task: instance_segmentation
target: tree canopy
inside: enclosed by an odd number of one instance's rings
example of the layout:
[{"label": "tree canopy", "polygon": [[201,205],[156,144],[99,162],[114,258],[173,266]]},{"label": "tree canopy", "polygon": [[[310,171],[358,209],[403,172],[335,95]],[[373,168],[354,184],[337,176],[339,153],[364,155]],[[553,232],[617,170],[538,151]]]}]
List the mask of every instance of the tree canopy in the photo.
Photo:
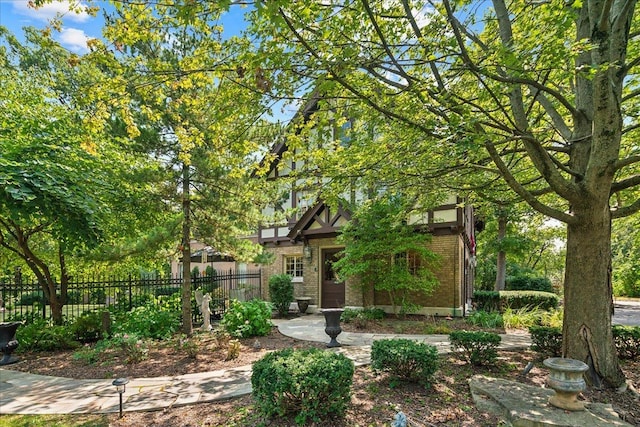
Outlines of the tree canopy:
[{"label": "tree canopy", "polygon": [[[314,80],[323,96],[342,98],[361,105],[403,129],[396,142],[387,146],[385,161],[398,167],[398,176],[412,176],[417,186],[423,178],[454,170],[463,180],[439,181],[454,188],[477,187],[479,183],[500,183],[537,211],[567,224],[567,249],[565,281],[564,355],[589,362],[591,383],[618,386],[625,382],[612,345],[610,260],[611,220],[635,213],[640,207],[637,191],[638,146],[634,143],[637,130],[636,112],[638,48],[635,2],[626,0],[569,2],[490,2],[411,1],[365,2],[307,2],[285,1],[259,3],[253,15],[253,31],[261,35],[265,68],[275,87],[291,90],[300,79]],[[361,169],[366,173],[366,157],[360,157]],[[582,309],[588,303],[593,310]]]},{"label": "tree canopy", "polygon": [[[586,361],[590,367],[589,382],[617,387],[625,382],[614,349],[611,330],[611,222],[640,210],[637,137],[638,55],[638,20],[634,0],[541,2],[494,0],[490,3],[410,0],[384,1],[259,1],[248,13],[252,43],[244,44],[253,54],[227,68],[218,61],[201,61],[203,51],[221,54],[223,45],[216,42],[217,14],[235,3],[186,0],[148,5],[133,1],[115,2],[126,25],[107,36],[114,61],[103,65],[118,71],[118,58],[128,50],[165,45],[181,32],[202,42],[202,47],[179,59],[171,69],[155,68],[156,49],[144,51],[150,60],[139,70],[176,80],[171,89],[210,88],[192,79],[217,69],[216,84],[235,74],[245,87],[285,99],[315,93],[323,98],[335,100],[366,118],[368,132],[352,132],[351,148],[335,176],[358,179],[413,189],[416,195],[430,193],[433,183],[458,192],[482,190],[483,196],[499,195],[507,189],[538,212],[567,224],[567,249],[564,287],[565,303],[563,355]],[[191,121],[176,125],[173,134],[188,141],[183,147],[194,147],[204,140],[202,130],[193,125],[196,113],[178,116]],[[131,82],[125,73],[111,80],[113,93],[124,93]],[[127,127],[136,132],[132,115],[122,114]],[[163,91],[160,98],[174,104],[175,98]],[[172,31],[153,31],[172,21]],[[116,104],[126,113],[129,102]],[[184,99],[183,106],[192,106],[191,99]],[[315,158],[326,152],[318,148]]]}]

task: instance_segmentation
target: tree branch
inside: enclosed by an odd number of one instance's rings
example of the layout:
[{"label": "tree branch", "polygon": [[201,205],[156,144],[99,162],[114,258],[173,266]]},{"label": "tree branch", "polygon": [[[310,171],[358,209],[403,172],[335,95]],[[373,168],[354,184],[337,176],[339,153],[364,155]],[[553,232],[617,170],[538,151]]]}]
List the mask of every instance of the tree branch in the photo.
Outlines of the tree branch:
[{"label": "tree branch", "polygon": [[612,209],[611,214],[613,219],[625,217],[629,216],[636,213],[640,210],[640,198],[630,205],[620,208]]},{"label": "tree branch", "polygon": [[635,156],[630,156],[626,158],[618,160],[615,166],[616,170],[619,170],[627,166],[640,162],[640,155],[633,155]]},{"label": "tree branch", "polygon": [[625,179],[617,182],[612,183],[610,193],[611,196],[616,192],[627,189],[640,184],[640,174]]},{"label": "tree branch", "polygon": [[[372,108],[388,117],[395,119],[399,121],[410,125],[430,136],[435,137],[439,136],[423,125],[398,114],[383,108],[375,102],[372,101],[369,97],[362,93],[340,76],[340,73],[332,67],[328,66],[327,69],[332,74],[332,78],[342,85],[346,89],[364,102]],[[293,24],[282,8],[278,8],[279,12],[289,29],[300,43],[304,46],[306,50],[318,60],[323,61],[321,57],[318,54],[301,35],[297,29]]]},{"label": "tree branch", "polygon": [[504,164],[501,157],[492,143],[486,138],[484,145],[491,157],[494,163],[499,170],[501,175],[509,187],[534,209],[545,215],[552,217],[568,224],[578,221],[573,216],[543,204],[519,183],[511,173],[508,166]]}]

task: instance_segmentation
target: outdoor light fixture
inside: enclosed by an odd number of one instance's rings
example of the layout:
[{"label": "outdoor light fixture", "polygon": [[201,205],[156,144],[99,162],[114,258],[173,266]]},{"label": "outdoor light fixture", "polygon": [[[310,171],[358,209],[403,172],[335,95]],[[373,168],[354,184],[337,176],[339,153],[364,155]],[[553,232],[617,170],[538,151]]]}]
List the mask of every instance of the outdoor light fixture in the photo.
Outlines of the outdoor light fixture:
[{"label": "outdoor light fixture", "polygon": [[305,259],[310,260],[312,257],[312,250],[310,246],[309,245],[305,245],[303,249],[303,254]]},{"label": "outdoor light fixture", "polygon": [[123,393],[124,395],[126,388],[126,384],[130,381],[126,378],[116,378],[112,383],[116,388],[116,389],[119,394],[119,417],[122,418],[123,414]]}]

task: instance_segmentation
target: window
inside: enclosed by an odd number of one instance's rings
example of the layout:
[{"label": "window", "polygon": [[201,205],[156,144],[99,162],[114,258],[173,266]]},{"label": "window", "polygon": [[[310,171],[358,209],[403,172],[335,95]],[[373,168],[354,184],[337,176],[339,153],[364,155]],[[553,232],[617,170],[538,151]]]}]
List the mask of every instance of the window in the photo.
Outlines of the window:
[{"label": "window", "polygon": [[285,262],[285,273],[295,278],[303,278],[303,257],[300,255],[296,255],[294,256],[285,256],[284,260]]},{"label": "window", "polygon": [[415,252],[409,252],[407,255],[407,266],[409,270],[409,272],[413,275],[417,275],[421,267],[421,260],[419,254]]},{"label": "window", "polygon": [[395,265],[405,265],[410,274],[417,275],[421,267],[421,259],[419,254],[415,252],[411,251],[409,252],[403,252],[395,255],[394,262],[395,260]]}]

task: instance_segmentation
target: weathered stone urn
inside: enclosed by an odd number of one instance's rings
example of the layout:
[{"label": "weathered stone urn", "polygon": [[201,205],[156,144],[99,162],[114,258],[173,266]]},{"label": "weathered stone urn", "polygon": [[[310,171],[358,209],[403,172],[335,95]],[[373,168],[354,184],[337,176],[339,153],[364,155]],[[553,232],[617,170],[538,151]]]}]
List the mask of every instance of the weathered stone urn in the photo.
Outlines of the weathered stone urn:
[{"label": "weathered stone urn", "polygon": [[325,318],[325,332],[331,339],[327,346],[329,348],[342,346],[335,338],[343,331],[340,326],[340,322],[341,316],[345,309],[337,308],[331,308],[329,309],[323,309],[322,312]]},{"label": "weathered stone urn", "polygon": [[298,297],[296,299],[299,311],[301,314],[305,314],[309,306],[311,298],[309,297]]},{"label": "weathered stone urn", "polygon": [[16,329],[21,325],[21,322],[10,322],[6,323],[0,323],[0,350],[4,356],[0,360],[0,365],[6,365],[17,362],[19,359],[11,355],[18,346],[18,342],[15,338]]},{"label": "weathered stone urn", "polygon": [[583,362],[574,359],[553,357],[546,359],[542,363],[550,370],[550,374],[547,383],[556,393],[549,398],[549,403],[558,408],[573,411],[585,410],[585,403],[577,400],[578,394],[586,389],[586,384],[582,375],[588,370],[588,365]]}]

